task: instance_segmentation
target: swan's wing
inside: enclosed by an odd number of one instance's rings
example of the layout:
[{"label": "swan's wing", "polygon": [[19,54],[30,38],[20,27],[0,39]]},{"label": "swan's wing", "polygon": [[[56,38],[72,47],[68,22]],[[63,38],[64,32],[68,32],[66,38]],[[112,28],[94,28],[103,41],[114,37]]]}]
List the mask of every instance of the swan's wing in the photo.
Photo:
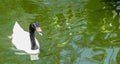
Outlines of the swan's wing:
[{"label": "swan's wing", "polygon": [[24,31],[20,25],[19,25],[17,21],[14,25],[13,29],[13,33],[19,33],[19,34],[23,32],[24,32]]}]

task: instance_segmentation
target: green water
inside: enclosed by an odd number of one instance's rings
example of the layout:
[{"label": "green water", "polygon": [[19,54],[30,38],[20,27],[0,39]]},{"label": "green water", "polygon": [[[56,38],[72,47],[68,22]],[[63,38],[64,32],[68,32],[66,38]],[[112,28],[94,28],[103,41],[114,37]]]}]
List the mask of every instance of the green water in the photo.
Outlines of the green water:
[{"label": "green water", "polygon": [[[61,0],[0,0],[0,64],[120,64],[120,58],[119,41],[120,43],[119,34],[120,36],[119,27],[119,16],[112,12],[115,11],[113,6],[111,6],[112,2],[115,2],[112,0],[108,1],[108,0]],[[20,24],[25,31],[28,31],[28,27],[30,22],[34,21],[38,21],[40,23],[41,27],[43,30],[43,36],[39,36],[36,32],[36,37],[40,43],[41,48],[40,51],[41,52],[39,56],[40,59],[36,61],[31,61],[28,55],[17,55],[16,56],[15,51],[11,50],[12,44],[11,40],[7,37],[12,34],[12,31],[14,24],[17,20],[19,24]]]}]

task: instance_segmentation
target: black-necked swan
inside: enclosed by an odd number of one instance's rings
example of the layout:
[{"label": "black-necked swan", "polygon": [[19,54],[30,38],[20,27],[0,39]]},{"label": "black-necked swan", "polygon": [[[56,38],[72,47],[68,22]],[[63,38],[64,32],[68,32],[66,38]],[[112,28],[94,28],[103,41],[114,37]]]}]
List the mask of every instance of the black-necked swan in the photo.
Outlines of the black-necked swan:
[{"label": "black-necked swan", "polygon": [[[17,23],[19,22],[16,22],[13,28],[12,41],[13,45],[15,45],[15,47],[19,50],[25,51],[26,53],[31,54],[39,54],[40,53],[39,48],[40,50],[40,46],[37,39],[35,37],[35,32],[36,30],[39,34],[43,35],[42,34],[41,32],[42,32],[41,28],[40,28],[38,23],[34,22],[29,25],[29,32],[23,30],[19,24]],[[33,58],[32,60],[34,60]]]}]

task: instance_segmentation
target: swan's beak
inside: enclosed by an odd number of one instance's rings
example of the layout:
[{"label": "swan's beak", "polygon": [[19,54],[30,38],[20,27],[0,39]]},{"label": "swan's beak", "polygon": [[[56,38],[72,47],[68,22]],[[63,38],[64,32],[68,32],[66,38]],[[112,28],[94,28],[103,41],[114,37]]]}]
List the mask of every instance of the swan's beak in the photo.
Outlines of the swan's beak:
[{"label": "swan's beak", "polygon": [[36,30],[39,34],[40,35],[42,36],[42,29],[40,27],[36,27]]}]

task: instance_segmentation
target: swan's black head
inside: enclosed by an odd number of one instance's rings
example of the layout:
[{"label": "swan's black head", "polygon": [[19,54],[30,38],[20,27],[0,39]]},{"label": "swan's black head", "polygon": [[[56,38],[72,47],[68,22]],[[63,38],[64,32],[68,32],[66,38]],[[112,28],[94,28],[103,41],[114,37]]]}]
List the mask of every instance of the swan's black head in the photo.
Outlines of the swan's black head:
[{"label": "swan's black head", "polygon": [[43,32],[42,31],[42,30],[37,22],[32,22],[29,27],[30,33],[34,33],[36,31],[39,33]]}]

